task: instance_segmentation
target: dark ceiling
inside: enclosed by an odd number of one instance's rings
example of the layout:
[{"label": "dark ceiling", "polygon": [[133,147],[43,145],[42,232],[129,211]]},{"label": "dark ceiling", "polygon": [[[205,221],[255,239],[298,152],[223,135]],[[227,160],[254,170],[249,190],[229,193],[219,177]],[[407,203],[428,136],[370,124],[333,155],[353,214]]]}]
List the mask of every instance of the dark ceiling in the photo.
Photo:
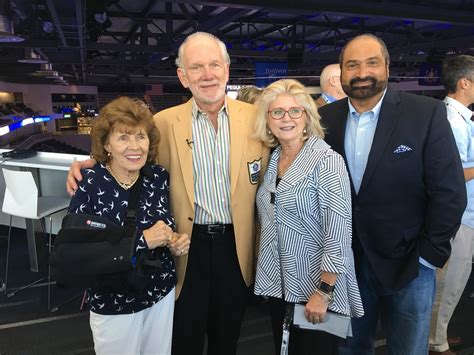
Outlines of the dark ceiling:
[{"label": "dark ceiling", "polygon": [[143,0],[0,0],[2,13],[13,21],[15,34],[26,39],[21,43],[0,43],[0,81],[40,83],[53,81],[37,71],[40,64],[25,64],[16,62],[33,50],[33,55],[50,62],[54,71],[70,84],[82,84],[109,87],[123,85],[142,85],[146,83],[176,83],[174,56],[180,43],[187,34],[199,30],[214,33],[227,44],[231,58],[231,83],[249,83],[255,75],[254,61],[289,61],[289,75],[307,77],[306,81],[316,81],[323,66],[337,61],[339,51],[347,40],[360,33],[370,32],[382,37],[386,42],[392,58],[391,75],[403,77],[418,76],[418,63],[440,60],[447,55],[458,53],[474,53],[474,0],[397,1],[383,0],[361,1],[323,0],[289,1],[272,0],[256,1],[165,1]]}]

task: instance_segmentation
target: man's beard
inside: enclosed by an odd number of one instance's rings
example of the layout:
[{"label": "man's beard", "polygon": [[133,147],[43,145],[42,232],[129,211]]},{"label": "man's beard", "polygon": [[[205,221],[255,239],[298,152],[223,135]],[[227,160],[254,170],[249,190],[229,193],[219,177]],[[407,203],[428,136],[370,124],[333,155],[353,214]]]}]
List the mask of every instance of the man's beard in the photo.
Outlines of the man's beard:
[{"label": "man's beard", "polygon": [[203,94],[200,90],[194,88],[190,88],[194,98],[197,101],[204,104],[210,105],[220,101],[225,95],[225,84],[219,84],[219,88],[215,95],[211,96],[207,96]]},{"label": "man's beard", "polygon": [[[379,81],[375,78],[371,76],[368,76],[363,78],[357,77],[350,80],[348,84],[342,84],[343,91],[347,94],[348,97],[358,99],[368,99],[373,97],[382,92],[387,87],[388,83],[388,77],[384,80]],[[370,81],[371,84],[363,86],[354,86],[355,83]]]}]

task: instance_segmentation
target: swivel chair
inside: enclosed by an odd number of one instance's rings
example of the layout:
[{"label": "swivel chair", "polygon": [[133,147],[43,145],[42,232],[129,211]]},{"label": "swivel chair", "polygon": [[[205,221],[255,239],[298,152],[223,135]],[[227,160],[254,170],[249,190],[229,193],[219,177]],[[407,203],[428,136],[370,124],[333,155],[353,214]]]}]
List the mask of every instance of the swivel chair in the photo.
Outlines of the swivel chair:
[{"label": "swivel chair", "polygon": [[6,186],[2,209],[3,212],[10,215],[10,220],[7,241],[7,246],[5,276],[4,280],[5,294],[9,297],[42,281],[47,279],[48,295],[47,294],[48,310],[51,310],[51,269],[48,265],[48,276],[37,280],[27,285],[17,288],[10,292],[8,290],[8,275],[10,251],[12,218],[13,216],[40,221],[44,237],[46,238],[45,218],[49,218],[50,227],[48,241],[48,254],[51,254],[52,220],[52,215],[65,209],[69,206],[70,200],[68,197],[47,196],[38,197],[38,189],[32,174],[30,171],[20,171],[10,170],[2,168]]}]

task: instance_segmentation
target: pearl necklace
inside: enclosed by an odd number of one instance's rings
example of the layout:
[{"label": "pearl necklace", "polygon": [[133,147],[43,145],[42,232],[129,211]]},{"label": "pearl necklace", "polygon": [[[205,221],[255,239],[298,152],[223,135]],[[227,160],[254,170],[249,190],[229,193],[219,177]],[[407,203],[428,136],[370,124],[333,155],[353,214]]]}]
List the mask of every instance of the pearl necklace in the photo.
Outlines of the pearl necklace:
[{"label": "pearl necklace", "polygon": [[137,173],[137,174],[130,183],[124,183],[120,181],[114,173],[111,167],[107,163],[106,168],[119,185],[121,187],[125,190],[127,190],[131,188],[136,182],[138,179],[140,175],[140,173]]}]

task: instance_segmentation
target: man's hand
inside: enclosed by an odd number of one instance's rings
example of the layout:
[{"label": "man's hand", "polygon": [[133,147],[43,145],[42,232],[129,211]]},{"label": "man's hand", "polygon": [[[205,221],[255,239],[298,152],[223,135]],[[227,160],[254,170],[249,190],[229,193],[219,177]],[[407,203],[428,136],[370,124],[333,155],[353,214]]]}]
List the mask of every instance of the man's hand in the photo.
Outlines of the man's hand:
[{"label": "man's hand", "polygon": [[67,191],[70,196],[73,196],[78,187],[77,181],[82,181],[82,176],[80,170],[86,168],[92,168],[96,163],[96,159],[89,159],[84,161],[74,161],[71,165],[67,176],[66,187]]}]

